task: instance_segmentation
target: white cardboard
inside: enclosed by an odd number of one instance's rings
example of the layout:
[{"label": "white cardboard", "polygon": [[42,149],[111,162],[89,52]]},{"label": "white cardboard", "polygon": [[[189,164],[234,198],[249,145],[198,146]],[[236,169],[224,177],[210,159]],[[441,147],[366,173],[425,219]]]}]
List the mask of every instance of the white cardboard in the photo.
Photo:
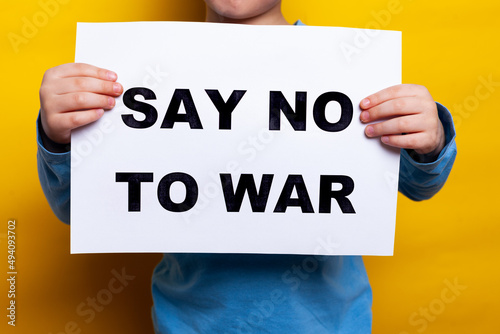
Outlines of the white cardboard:
[{"label": "white cardboard", "polygon": [[[123,252],[198,252],[357,255],[392,255],[394,242],[399,153],[364,135],[364,126],[359,120],[359,103],[362,98],[401,81],[401,33],[392,31],[369,31],[345,28],[302,26],[252,26],[205,23],[155,22],[129,23],[78,23],[76,60],[115,71],[125,91],[134,87],[147,87],[155,93],[156,100],[137,99],[154,106],[158,112],[158,121],[147,129],[134,129],[123,123],[122,114],[133,114],[138,121],[145,116],[124,106],[123,95],[116,99],[116,106],[95,123],[74,131],[72,137],[71,200],[71,253]],[[262,174],[275,174],[265,212],[253,213],[246,194],[239,212],[227,212],[218,173],[231,173],[235,188],[241,173],[253,174],[258,190]],[[348,95],[354,106],[353,118],[349,126],[341,132],[329,132],[319,129],[313,118],[313,105],[318,96],[332,90]],[[157,193],[158,184],[164,176],[173,172],[187,173],[195,179],[199,189],[198,200],[192,209],[181,213],[168,211],[159,204]],[[296,91],[307,92],[306,131],[295,131],[282,113],[280,131],[269,131],[269,91],[281,91],[294,109]],[[347,175],[355,182],[354,190],[348,197],[357,213],[345,215],[333,199],[331,213],[318,213],[319,175]],[[172,129],[160,129],[174,89],[190,89],[203,129],[190,129],[188,123],[177,122]],[[289,206],[284,214],[273,212],[287,177],[292,174],[302,175],[315,213],[303,213],[300,207]],[[204,89],[219,89],[225,102],[233,90],[247,90],[233,112],[231,130],[219,130],[219,114]],[[153,182],[141,182],[141,212],[128,212],[128,183],[114,181],[118,172],[153,172]],[[327,104],[327,119],[334,124],[340,116],[340,107],[335,101]],[[186,191],[179,181],[171,186],[171,200],[182,202]],[[356,47],[356,38],[360,34],[371,36],[369,45]],[[346,47],[356,48],[355,57],[347,57]]]}]

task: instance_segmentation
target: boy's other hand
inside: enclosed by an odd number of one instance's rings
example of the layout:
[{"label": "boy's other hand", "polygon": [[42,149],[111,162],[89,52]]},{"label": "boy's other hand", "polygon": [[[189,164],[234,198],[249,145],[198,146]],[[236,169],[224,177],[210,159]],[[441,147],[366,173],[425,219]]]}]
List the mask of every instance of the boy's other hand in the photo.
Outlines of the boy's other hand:
[{"label": "boy's other hand", "polygon": [[51,68],[45,72],[40,89],[41,121],[44,130],[48,137],[56,143],[65,144],[69,143],[71,131],[76,128],[94,122],[102,116],[105,110],[113,109],[116,99],[123,92],[123,88],[118,82],[116,73],[90,65],[81,63],[70,63]]},{"label": "boy's other hand", "polygon": [[360,102],[361,113],[360,118],[363,123],[379,122],[365,126],[365,134],[369,137],[381,137],[382,142],[391,146],[413,150],[420,155],[430,158],[435,158],[441,151],[445,144],[444,130],[439,118],[436,104],[427,89],[423,86],[408,84],[403,84],[387,88],[367,97]]}]

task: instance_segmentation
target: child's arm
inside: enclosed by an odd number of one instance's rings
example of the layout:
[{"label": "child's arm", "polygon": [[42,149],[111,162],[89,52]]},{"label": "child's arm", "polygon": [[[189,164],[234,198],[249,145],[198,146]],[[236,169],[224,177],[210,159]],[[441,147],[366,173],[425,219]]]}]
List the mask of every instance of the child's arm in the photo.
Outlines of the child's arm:
[{"label": "child's arm", "polygon": [[109,99],[120,95],[123,89],[120,84],[115,83],[116,75],[112,72],[85,64],[65,64],[46,71],[40,90],[40,98],[41,106],[40,115],[37,121],[37,137],[38,147],[37,158],[39,179],[45,195],[53,211],[62,222],[69,223],[70,217],[70,162],[69,145],[61,145],[69,143],[71,130],[99,119],[105,109],[111,109],[115,102]]},{"label": "child's arm", "polygon": [[363,111],[359,118],[366,123],[377,122],[379,123],[367,125],[365,132],[368,137],[381,137],[382,142],[388,145],[402,148],[399,181],[399,190],[408,197],[414,200],[428,199],[440,190],[446,181],[454,162],[456,155],[455,132],[451,115],[443,106],[436,103],[425,87],[416,85],[397,85],[380,91],[361,101],[360,106]]}]

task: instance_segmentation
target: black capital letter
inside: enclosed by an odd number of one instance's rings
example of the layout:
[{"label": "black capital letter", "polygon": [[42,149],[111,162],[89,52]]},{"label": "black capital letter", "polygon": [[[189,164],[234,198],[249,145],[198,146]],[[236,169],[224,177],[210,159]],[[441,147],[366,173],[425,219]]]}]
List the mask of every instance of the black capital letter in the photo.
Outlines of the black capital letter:
[{"label": "black capital letter", "polygon": [[[354,188],[354,184],[353,179],[349,177],[344,175],[320,175],[319,213],[331,213],[331,199],[334,197],[343,213],[356,213],[350,201],[347,197],[349,195],[353,192]],[[339,190],[335,191],[331,190],[333,183],[340,183],[343,187]]]},{"label": "black capital letter", "polygon": [[[314,212],[302,175],[289,175],[284,186],[277,203],[274,212],[286,212],[287,206],[300,206],[303,213],[312,213]],[[296,188],[298,198],[292,199],[290,197],[294,188]]]},{"label": "black capital letter", "polygon": [[307,92],[296,92],[296,113],[292,108],[281,91],[270,91],[270,103],[269,126],[269,130],[280,130],[280,111],[282,111],[295,131],[306,131],[306,108]]},{"label": "black capital letter", "polygon": [[218,90],[210,90],[206,89],[206,92],[219,112],[219,129],[231,129],[231,116],[233,111],[243,96],[246,92],[246,90],[234,90],[226,103],[224,101]]},{"label": "black capital letter", "polygon": [[124,123],[128,126],[132,128],[147,128],[152,126],[156,121],[158,117],[157,110],[152,106],[146,103],[139,101],[135,100],[135,96],[138,95],[144,96],[145,100],[157,99],[153,91],[147,88],[141,87],[137,87],[128,89],[123,95],[123,101],[125,106],[132,110],[141,112],[147,117],[142,121],[137,121],[132,114],[125,114],[121,116]]},{"label": "black capital letter", "polygon": [[128,212],[139,212],[141,204],[140,200],[141,198],[141,182],[153,182],[153,173],[135,173],[121,172],[117,172],[115,182],[128,182]]},{"label": "black capital letter", "polygon": [[239,212],[241,207],[243,198],[246,192],[248,192],[248,196],[251,204],[252,212],[264,212],[265,210],[274,174],[263,174],[258,194],[257,192],[255,182],[252,174],[243,174],[242,173],[235,192],[234,189],[231,174],[220,174],[220,177],[224,195],[227,211],[228,212]]},{"label": "black capital letter", "polygon": [[[203,128],[199,117],[191,94],[189,89],[176,89],[173,94],[173,96],[170,103],[161,126],[161,128],[173,128],[174,122],[188,122],[191,129],[201,129]],[[178,114],[181,102],[183,103],[186,113],[184,114]]]},{"label": "black capital letter", "polygon": [[[348,96],[342,93],[338,92],[326,92],[318,97],[314,104],[313,111],[314,120],[319,128],[325,131],[332,132],[338,132],[343,130],[348,127],[352,120],[353,114],[353,106],[351,101]],[[337,123],[329,123],[326,118],[325,111],[326,113],[326,106],[330,101],[335,101],[339,103],[341,107],[341,117]]]},{"label": "black capital letter", "polygon": [[[159,183],[157,192],[159,201],[163,208],[169,211],[174,212],[184,212],[189,210],[196,204],[198,197],[198,186],[194,178],[188,174],[179,172],[171,173],[163,177]],[[183,202],[179,203],[174,203],[170,196],[170,188],[172,184],[177,181],[181,182],[185,185],[186,191],[186,197]]]}]

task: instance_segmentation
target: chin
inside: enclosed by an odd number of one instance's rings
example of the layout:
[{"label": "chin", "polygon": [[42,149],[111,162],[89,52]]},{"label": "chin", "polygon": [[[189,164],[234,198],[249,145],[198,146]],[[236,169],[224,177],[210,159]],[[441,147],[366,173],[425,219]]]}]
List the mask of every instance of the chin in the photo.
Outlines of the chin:
[{"label": "chin", "polygon": [[205,0],[207,7],[221,17],[233,20],[241,20],[251,18],[263,14],[281,2],[281,0]]}]

